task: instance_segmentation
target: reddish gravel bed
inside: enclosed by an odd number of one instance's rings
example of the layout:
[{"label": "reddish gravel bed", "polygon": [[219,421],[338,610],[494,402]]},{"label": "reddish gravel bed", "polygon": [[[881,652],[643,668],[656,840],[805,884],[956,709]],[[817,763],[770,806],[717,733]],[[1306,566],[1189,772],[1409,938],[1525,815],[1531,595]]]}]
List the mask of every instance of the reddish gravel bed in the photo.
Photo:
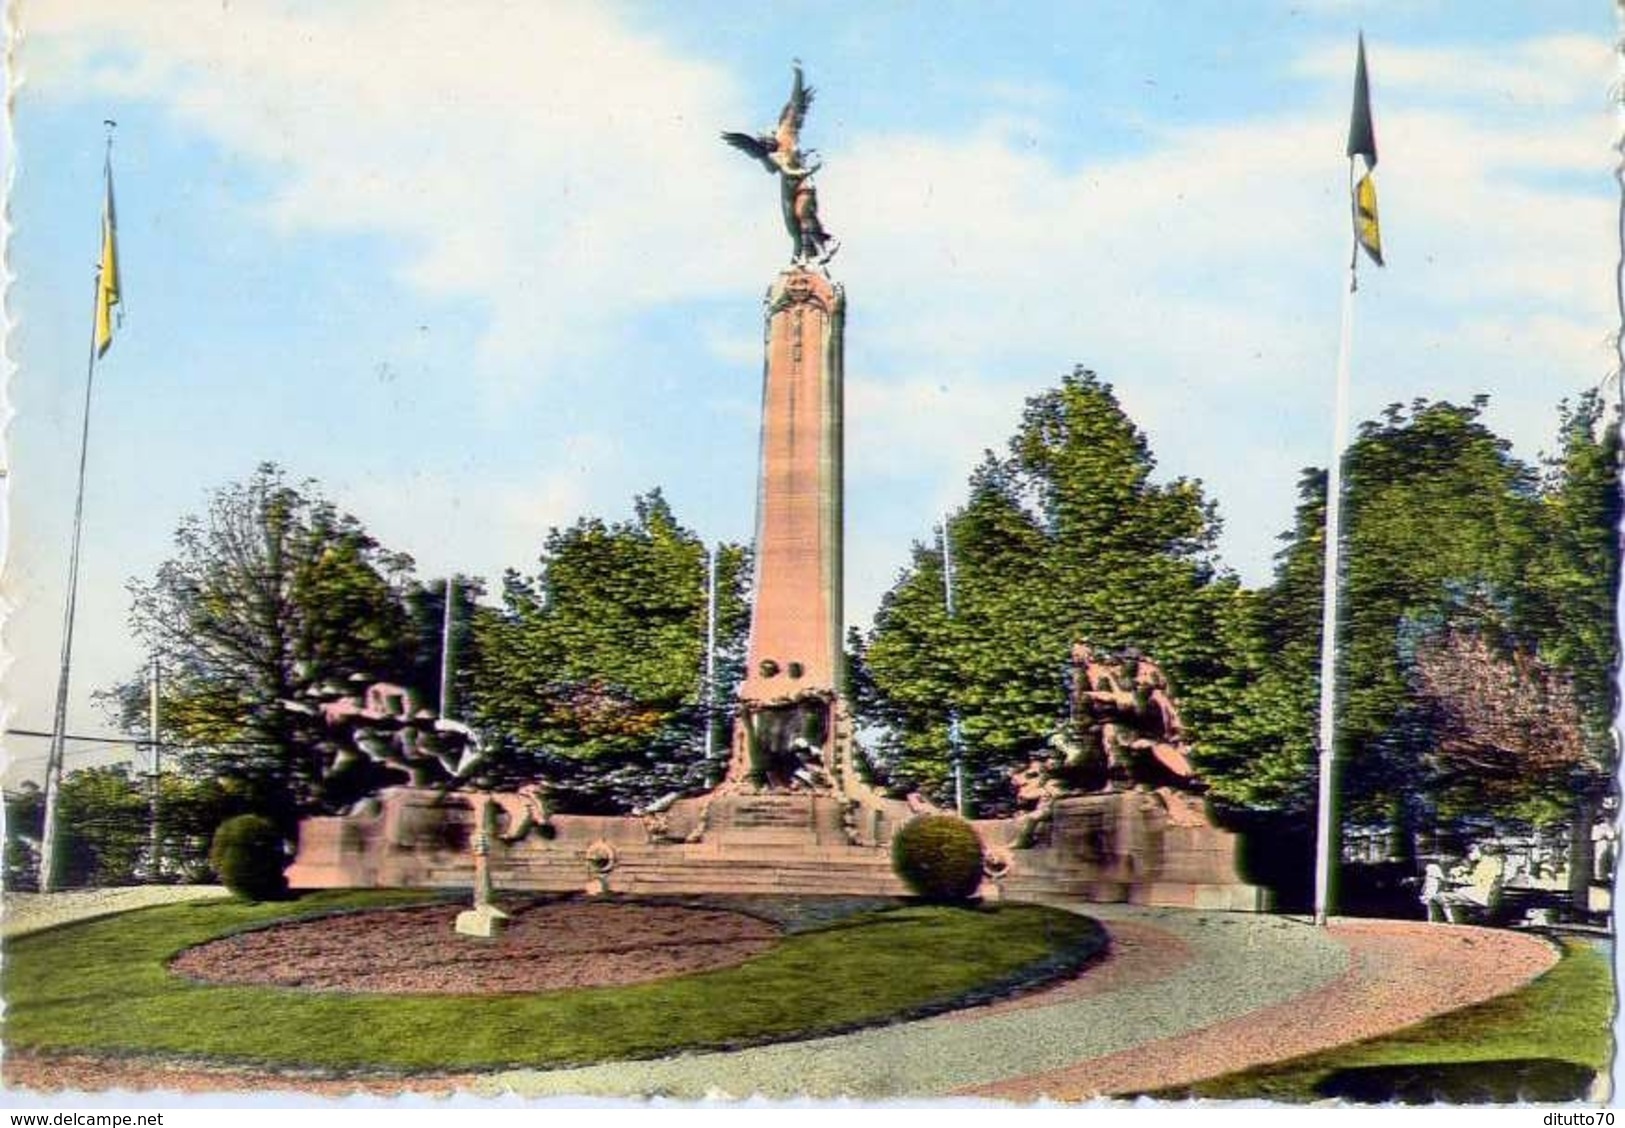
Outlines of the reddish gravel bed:
[{"label": "reddish gravel bed", "polygon": [[506,907],[512,915],[501,935],[488,940],[456,935],[453,922],[464,906],[446,905],[355,913],[275,926],[206,943],[181,953],[170,965],[175,972],[206,982],[356,992],[486,994],[530,992],[636,983],[738,964],[774,945],[782,931],[758,917],[716,909],[587,901],[554,901]]},{"label": "reddish gravel bed", "polygon": [[1559,954],[1549,942],[1525,934],[1471,927],[1353,919],[1332,922],[1332,935],[1350,949],[1350,970],[1330,984],[1295,999],[1187,1034],[1150,1043],[1058,1070],[960,1090],[960,1094],[1019,1100],[1079,1100],[1104,1095],[1140,1092],[1200,1080],[1353,1042],[1396,1030],[1440,1013],[1469,1006],[1517,989],[1555,964]]}]

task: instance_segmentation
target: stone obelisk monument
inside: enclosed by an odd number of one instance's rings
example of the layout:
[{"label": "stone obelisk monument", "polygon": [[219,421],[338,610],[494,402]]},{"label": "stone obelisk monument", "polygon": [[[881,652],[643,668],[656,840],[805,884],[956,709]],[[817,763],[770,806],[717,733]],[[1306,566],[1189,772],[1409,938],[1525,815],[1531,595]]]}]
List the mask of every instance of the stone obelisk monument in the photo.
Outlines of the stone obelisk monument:
[{"label": "stone obelisk monument", "polygon": [[740,692],[744,701],[760,704],[808,692],[832,694],[840,690],[842,603],[842,331],[844,296],[840,287],[803,266],[794,266],[777,278],[767,299],[767,352],[763,383],[754,600],[747,675]]},{"label": "stone obelisk monument", "polygon": [[808,786],[831,770],[837,705],[842,688],[842,419],[844,292],[829,277],[825,266],[837,247],[819,221],[813,175],[820,166],[799,148],[799,133],[813,96],[797,64],[791,93],[774,131],[758,134],[724,133],[724,140],[754,157],[780,181],[782,214],[792,242],[792,262],[771,285],[767,298],[755,554],[755,586],[746,678],[740,689],[741,719],[730,776],[768,787]]}]

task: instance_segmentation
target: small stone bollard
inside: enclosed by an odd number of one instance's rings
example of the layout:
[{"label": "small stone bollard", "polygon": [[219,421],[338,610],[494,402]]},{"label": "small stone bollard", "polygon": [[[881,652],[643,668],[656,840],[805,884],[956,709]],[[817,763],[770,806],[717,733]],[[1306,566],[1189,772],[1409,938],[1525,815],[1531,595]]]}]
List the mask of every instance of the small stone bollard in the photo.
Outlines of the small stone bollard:
[{"label": "small stone bollard", "polygon": [[507,914],[493,905],[481,905],[459,913],[455,922],[455,930],[457,934],[481,938],[491,938],[499,935],[505,922],[509,919]]},{"label": "small stone bollard", "polygon": [[473,797],[476,830],[471,843],[474,865],[474,903],[472,908],[459,914],[455,920],[454,929],[457,934],[489,939],[499,934],[509,916],[493,904],[493,890],[489,866],[490,846],[493,828],[493,804],[489,795]]}]

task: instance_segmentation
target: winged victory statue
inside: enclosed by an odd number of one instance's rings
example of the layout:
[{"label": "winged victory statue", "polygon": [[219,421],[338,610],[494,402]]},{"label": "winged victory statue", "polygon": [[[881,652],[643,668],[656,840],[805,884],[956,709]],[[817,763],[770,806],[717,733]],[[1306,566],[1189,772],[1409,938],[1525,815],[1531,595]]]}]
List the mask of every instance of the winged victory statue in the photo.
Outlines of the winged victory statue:
[{"label": "winged victory statue", "polygon": [[801,65],[797,60],[793,66],[793,86],[775,128],[770,132],[755,134],[725,131],[720,135],[725,142],[757,159],[768,173],[779,175],[783,218],[793,244],[793,260],[799,263],[812,262],[822,264],[833,256],[840,244],[823,227],[819,219],[816,188],[811,179],[821,166],[814,151],[801,149],[799,134],[816,91],[805,84]]}]

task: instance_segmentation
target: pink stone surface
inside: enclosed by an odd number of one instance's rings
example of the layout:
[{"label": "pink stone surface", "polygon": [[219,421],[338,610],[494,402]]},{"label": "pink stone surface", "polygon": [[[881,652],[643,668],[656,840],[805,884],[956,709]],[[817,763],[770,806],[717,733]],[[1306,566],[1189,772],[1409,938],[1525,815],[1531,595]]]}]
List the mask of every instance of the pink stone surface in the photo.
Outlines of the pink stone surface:
[{"label": "pink stone surface", "polygon": [[[491,880],[498,891],[578,891],[588,878],[587,855],[600,842],[612,847],[617,861],[606,877],[609,893],[719,892],[898,895],[907,891],[891,870],[890,835],[910,817],[904,803],[892,803],[892,816],[874,822],[872,841],[853,842],[838,796],[811,791],[754,793],[718,791],[706,797],[678,800],[663,814],[659,830],[637,817],[558,815],[550,817],[551,835],[491,843]],[[1016,899],[1063,897],[1092,901],[1256,911],[1268,909],[1267,891],[1245,883],[1235,868],[1236,836],[1215,828],[1166,827],[1154,795],[1132,792],[1061,800],[1050,841],[1030,849],[1008,849],[1014,820],[986,820],[975,824],[985,844],[1010,862],[1007,871],[983,893]],[[383,793],[375,815],[309,819],[302,824],[299,855],[287,878],[295,888],[373,887],[468,888],[475,879],[469,844],[473,814],[463,800],[442,801],[434,790],[399,788]]]},{"label": "pink stone surface", "polygon": [[[767,357],[764,380],[756,549],[756,585],[746,679],[739,693],[745,702],[767,702],[814,691],[838,689],[842,611],[841,598],[842,359],[840,342],[845,297],[826,277],[808,269],[792,268],[780,275],[769,293]],[[764,662],[771,662],[777,673],[764,674]]]}]

